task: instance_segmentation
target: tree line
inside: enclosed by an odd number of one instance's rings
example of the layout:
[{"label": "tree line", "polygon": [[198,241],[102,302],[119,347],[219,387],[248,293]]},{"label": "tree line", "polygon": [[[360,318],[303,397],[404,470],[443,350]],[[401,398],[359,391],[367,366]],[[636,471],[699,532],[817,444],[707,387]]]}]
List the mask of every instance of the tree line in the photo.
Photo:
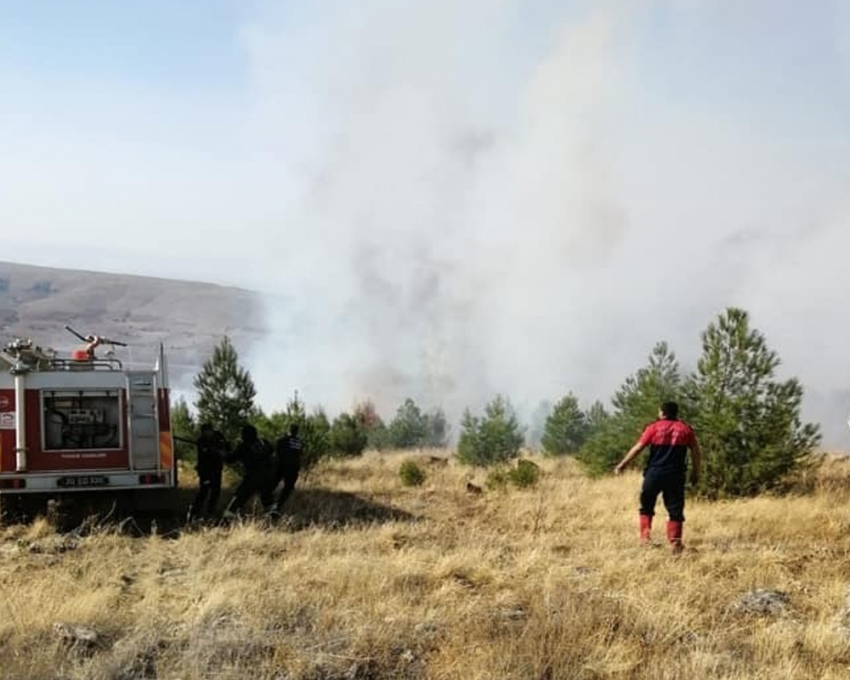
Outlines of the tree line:
[{"label": "tree line", "polygon": [[[680,403],[680,416],[696,429],[705,457],[698,492],[708,497],[749,496],[782,487],[818,463],[814,452],[821,439],[818,425],[801,422],[802,386],[796,378],[778,380],[776,373],[781,361],[762,333],[752,327],[747,311],[730,306],[701,333],[702,352],[694,370],[684,375],[673,349],[661,340],[648,355],[647,364],[628,376],[607,405],[597,401],[584,410],[578,397],[570,390],[546,411],[539,447],[548,456],[574,456],[591,476],[608,473],[636,440],[645,426],[656,418],[659,403],[672,400]],[[212,422],[233,441],[244,423],[254,423],[261,436],[273,440],[282,435],[291,422],[300,422],[309,465],[327,456],[359,456],[367,447],[380,450],[447,446],[451,433],[444,413],[440,409],[424,412],[411,398],[404,401],[387,424],[383,421],[370,401],[363,402],[330,420],[320,407],[309,414],[296,393],[283,410],[266,414],[254,404],[256,394],[249,372],[240,367],[235,349],[226,336],[194,379],[196,418],[183,400],[172,408],[174,434],[192,439],[199,420]],[[477,414],[467,409],[461,417],[456,456],[461,463],[478,466],[502,465],[518,457],[527,440],[527,428],[521,424],[507,395],[498,395]],[[178,456],[191,457],[191,447],[178,443]]]},{"label": "tree line", "polygon": [[292,423],[298,423],[305,449],[303,465],[309,468],[324,457],[358,457],[368,448],[380,450],[431,447],[444,448],[449,442],[449,426],[444,412],[439,408],[425,413],[410,397],[403,402],[390,422],[385,423],[370,400],[357,404],[351,413],[341,412],[332,421],[320,406],[310,413],[296,391],[283,410],[267,413],[255,403],[256,389],[249,371],[240,365],[238,352],[226,335],[213,351],[193,380],[196,395],[193,411],[184,398],[172,405],[171,413],[173,433],[178,437],[175,447],[178,458],[193,460],[196,454],[194,446],[186,440],[196,440],[201,422],[210,422],[232,442],[238,439],[243,425],[252,423],[257,429],[259,436],[273,442],[285,434]]}]

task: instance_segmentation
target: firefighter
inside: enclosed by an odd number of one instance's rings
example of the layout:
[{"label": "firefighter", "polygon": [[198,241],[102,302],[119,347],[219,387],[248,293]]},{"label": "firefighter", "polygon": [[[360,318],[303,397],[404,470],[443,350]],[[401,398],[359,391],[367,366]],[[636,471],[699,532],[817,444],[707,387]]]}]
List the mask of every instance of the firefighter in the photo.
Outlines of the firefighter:
[{"label": "firefighter", "polygon": [[303,442],[299,435],[299,427],[297,423],[291,423],[289,433],[280,438],[276,444],[276,469],[273,487],[274,492],[282,479],[283,486],[272,509],[273,514],[278,514],[282,509],[294,490],[300,471],[302,462]]},{"label": "firefighter", "polygon": [[655,507],[659,493],[663,494],[663,501],[669,516],[667,524],[667,538],[674,553],[682,551],[682,530],[684,521],[685,491],[688,449],[690,449],[693,465],[691,472],[691,483],[696,485],[699,479],[702,455],[696,435],[688,424],[678,419],[678,403],[666,402],[661,405],[657,420],[647,427],[638,441],[615,468],[615,473],[620,474],[627,464],[646,447],[650,446],[650,453],[645,467],[643,483],[640,495],[640,536],[642,544],[648,544]]},{"label": "firefighter", "polygon": [[270,484],[275,475],[273,452],[270,443],[260,438],[255,427],[251,425],[246,425],[242,428],[241,440],[232,453],[225,458],[225,462],[231,463],[238,462],[243,464],[243,478],[234,495],[224,512],[224,518],[229,519],[235,517],[237,513],[255,494],[259,495],[264,508],[269,509],[273,503],[273,489]]},{"label": "firefighter", "polygon": [[196,468],[199,479],[199,487],[198,492],[189,510],[187,520],[189,522],[201,516],[209,516],[214,514],[220,496],[222,480],[223,465],[224,459],[230,454],[230,446],[223,434],[208,423],[202,423],[200,430],[200,435],[195,444],[197,448],[197,461]]}]

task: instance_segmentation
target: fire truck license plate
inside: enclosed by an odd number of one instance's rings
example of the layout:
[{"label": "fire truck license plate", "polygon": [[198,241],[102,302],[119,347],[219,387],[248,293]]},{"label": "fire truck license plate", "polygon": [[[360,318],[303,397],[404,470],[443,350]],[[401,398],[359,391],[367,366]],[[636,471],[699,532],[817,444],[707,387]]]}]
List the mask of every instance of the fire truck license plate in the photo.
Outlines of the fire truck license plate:
[{"label": "fire truck license plate", "polygon": [[90,475],[86,476],[62,477],[57,480],[57,486],[67,488],[92,487],[107,486],[108,484],[108,477],[104,476],[98,476]]}]

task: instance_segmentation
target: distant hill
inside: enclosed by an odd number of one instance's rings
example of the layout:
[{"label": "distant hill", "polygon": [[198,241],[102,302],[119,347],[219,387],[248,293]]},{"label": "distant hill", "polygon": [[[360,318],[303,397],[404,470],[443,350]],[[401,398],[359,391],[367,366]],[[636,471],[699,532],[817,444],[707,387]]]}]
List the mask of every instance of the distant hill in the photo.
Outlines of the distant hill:
[{"label": "distant hill", "polygon": [[29,337],[36,344],[62,351],[81,345],[64,327],[69,325],[82,334],[96,333],[129,344],[130,348],[120,352],[135,362],[153,357],[159,342],[163,343],[168,353],[173,379],[180,380],[195,372],[224,334],[229,335],[242,355],[264,335],[261,296],[252,291],[203,283],[42,267],[4,262],[0,262],[0,345],[16,337]]}]

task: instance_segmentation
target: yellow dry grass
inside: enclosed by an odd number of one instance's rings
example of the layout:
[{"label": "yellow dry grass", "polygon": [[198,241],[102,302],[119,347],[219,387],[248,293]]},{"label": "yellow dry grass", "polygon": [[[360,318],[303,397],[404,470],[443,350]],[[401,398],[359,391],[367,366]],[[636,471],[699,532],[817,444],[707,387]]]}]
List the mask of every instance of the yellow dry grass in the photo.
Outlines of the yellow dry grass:
[{"label": "yellow dry grass", "polygon": [[[0,550],[0,677],[45,679],[200,678],[431,678],[436,679],[683,678],[850,678],[850,531],[850,463],[832,461],[821,470],[809,495],[713,503],[688,502],[684,555],[673,557],[663,543],[664,515],[660,502],[653,548],[638,547],[636,507],[639,474],[591,481],[570,461],[538,460],[545,473],[537,489],[467,492],[468,468],[433,465],[422,455],[429,476],[423,488],[404,488],[397,471],[406,454],[391,454],[326,465],[301,485],[282,524],[273,527],[256,520],[229,527],[184,532],[179,537],[132,538],[107,529],[82,538],[56,534],[45,521],[2,529]],[[758,587],[786,594],[784,610],[761,614],[734,607],[743,595]],[[100,637],[93,645],[64,643],[53,630],[56,623],[91,627]],[[472,480],[483,486],[483,471]]]}]

